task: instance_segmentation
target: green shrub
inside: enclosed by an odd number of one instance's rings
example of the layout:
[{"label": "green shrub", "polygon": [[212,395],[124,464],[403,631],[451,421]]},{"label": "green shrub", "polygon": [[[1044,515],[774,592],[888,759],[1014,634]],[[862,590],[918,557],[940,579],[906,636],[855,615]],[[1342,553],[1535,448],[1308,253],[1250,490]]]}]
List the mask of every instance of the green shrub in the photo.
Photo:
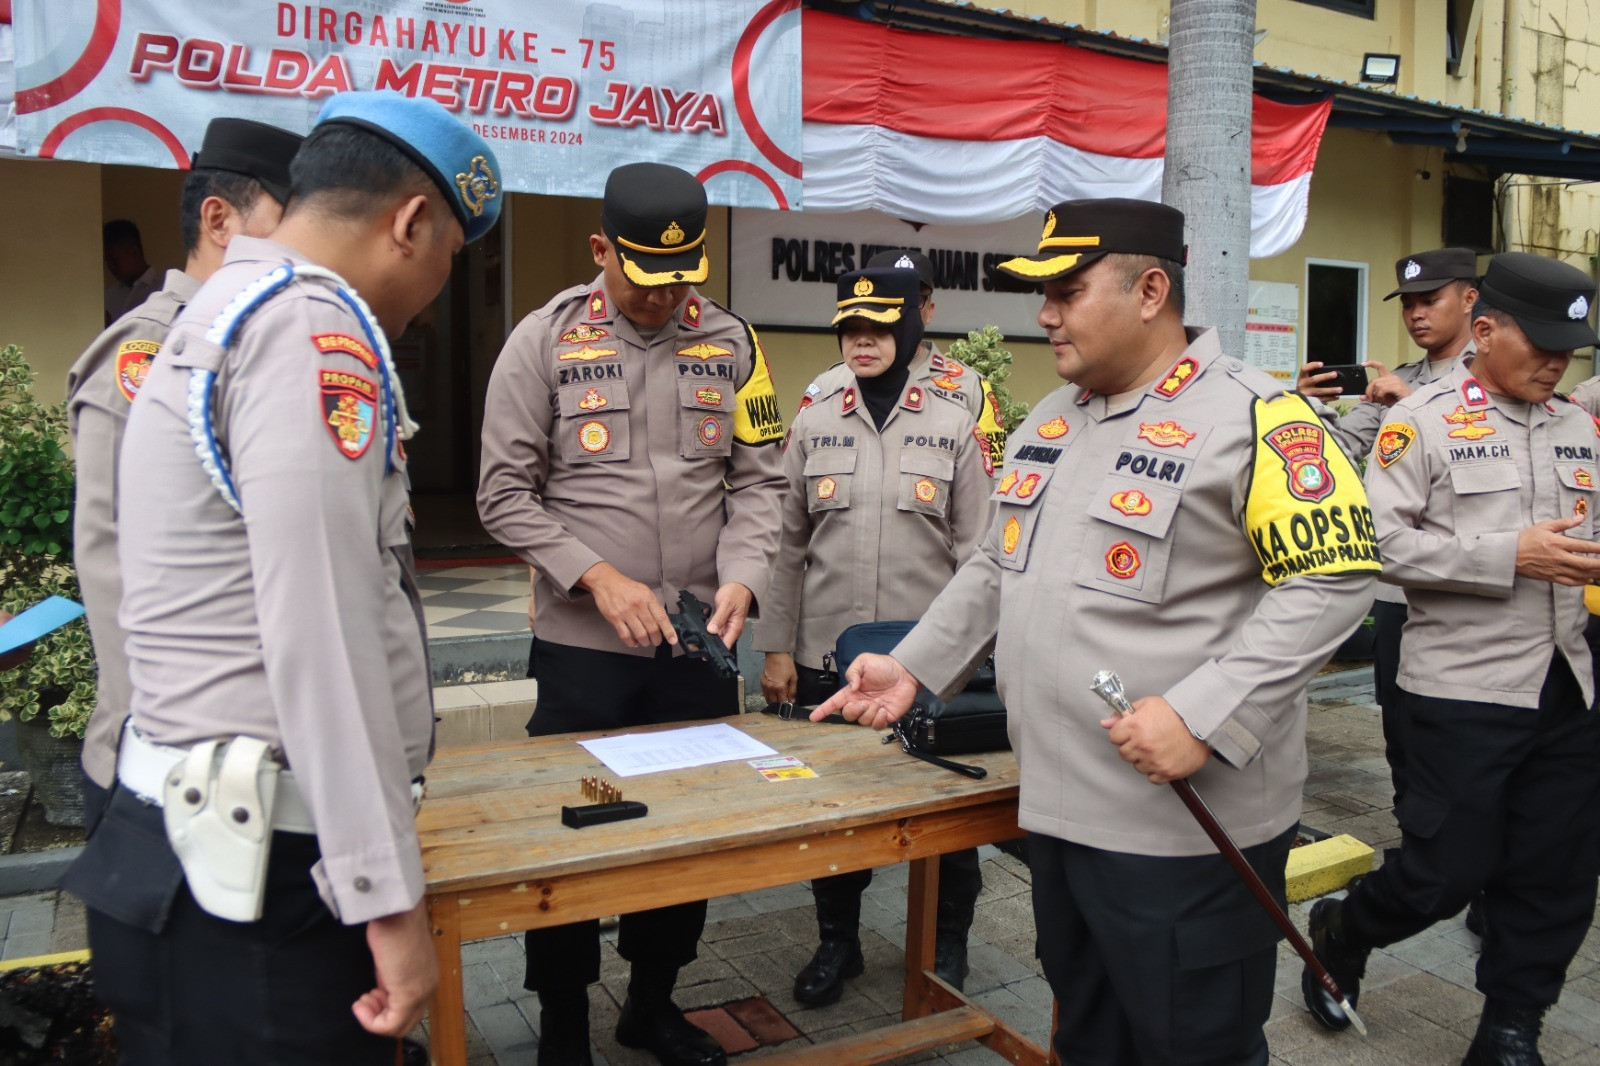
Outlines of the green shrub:
[{"label": "green shrub", "polygon": [[988,381],[1000,406],[1000,420],[1002,428],[1009,433],[1022,423],[1029,411],[1029,405],[1015,399],[1003,383],[1010,376],[1013,354],[1000,343],[1005,339],[998,328],[988,324],[980,331],[969,332],[966,339],[951,342],[947,355],[972,368]]},{"label": "green shrub", "polygon": [[[0,347],[0,608],[16,614],[54,594],[81,600],[71,552],[74,468],[66,453],[67,431],[64,405],[44,405],[33,396],[34,374],[18,346]],[[32,720],[44,713],[53,735],[82,737],[96,698],[95,665],[86,624],[80,619],[40,640],[26,664],[0,675],[0,719]]]}]

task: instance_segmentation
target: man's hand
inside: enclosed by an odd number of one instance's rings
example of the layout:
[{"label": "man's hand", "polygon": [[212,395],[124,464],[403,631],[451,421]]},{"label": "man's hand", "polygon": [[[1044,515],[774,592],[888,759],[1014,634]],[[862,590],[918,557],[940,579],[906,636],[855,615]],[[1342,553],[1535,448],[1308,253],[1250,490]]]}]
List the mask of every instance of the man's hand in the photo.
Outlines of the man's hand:
[{"label": "man's hand", "polygon": [[721,637],[727,648],[733,650],[745,626],[753,596],[752,591],[744,585],[736,582],[730,582],[719,587],[714,597],[713,613],[707,624],[708,631]]},{"label": "man's hand", "polygon": [[1211,747],[1193,736],[1187,725],[1163,697],[1146,697],[1133,702],[1134,714],[1102,719],[1100,725],[1108,730],[1108,738],[1118,748],[1120,757],[1145,774],[1152,783],[1161,784],[1188,777],[1199,770],[1210,759]]},{"label": "man's hand", "polygon": [[1309,398],[1329,402],[1340,398],[1341,392],[1337,385],[1324,385],[1319,382],[1332,382],[1336,376],[1333,372],[1322,374],[1317,373],[1325,364],[1319,361],[1309,361],[1299,369],[1295,389]]},{"label": "man's hand", "polygon": [[856,656],[846,674],[848,685],[819,706],[810,716],[811,721],[820,721],[837,712],[850,721],[857,721],[874,729],[882,729],[894,723],[910,708],[920,687],[919,681],[891,656],[867,653]]},{"label": "man's hand", "polygon": [[1564,531],[1580,523],[1583,518],[1575,515],[1539,523],[1522,530],[1518,536],[1515,572],[1518,576],[1569,586],[1584,585],[1600,579],[1600,543],[1564,536]]},{"label": "man's hand", "polygon": [[1386,369],[1382,362],[1375,360],[1369,360],[1362,364],[1374,370],[1378,376],[1370,382],[1363,397],[1366,401],[1389,406],[1398,400],[1410,395],[1412,391],[1407,383]]},{"label": "man's hand", "polygon": [[439,972],[424,899],[409,911],[370,921],[367,925],[367,942],[375,963],[377,987],[363,994],[351,1007],[362,1028],[376,1035],[397,1038],[405,1036],[417,1025],[439,983]]},{"label": "man's hand", "polygon": [[785,653],[768,652],[765,657],[760,683],[764,698],[770,703],[781,703],[795,700],[797,693],[797,672],[793,656]]},{"label": "man's hand", "polygon": [[[603,617],[612,624],[622,642],[629,647],[656,647],[664,640],[670,644],[677,644],[677,635],[663,606],[650,588],[625,576],[609,563],[602,562],[594,565],[579,578],[577,585],[591,593]],[[718,600],[720,605],[722,595],[719,589]]]}]

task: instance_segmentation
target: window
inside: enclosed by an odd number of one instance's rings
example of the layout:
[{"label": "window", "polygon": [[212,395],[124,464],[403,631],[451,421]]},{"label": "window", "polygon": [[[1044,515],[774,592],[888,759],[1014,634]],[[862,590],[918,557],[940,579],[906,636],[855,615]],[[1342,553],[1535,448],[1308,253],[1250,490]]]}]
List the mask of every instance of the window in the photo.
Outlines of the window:
[{"label": "window", "polygon": [[1376,0],[1296,0],[1298,2],[1371,19],[1375,19]]},{"label": "window", "polygon": [[1362,362],[1366,357],[1367,284],[1368,266],[1364,263],[1308,259],[1306,266],[1306,305],[1304,362],[1317,361],[1327,364],[1346,364]]}]

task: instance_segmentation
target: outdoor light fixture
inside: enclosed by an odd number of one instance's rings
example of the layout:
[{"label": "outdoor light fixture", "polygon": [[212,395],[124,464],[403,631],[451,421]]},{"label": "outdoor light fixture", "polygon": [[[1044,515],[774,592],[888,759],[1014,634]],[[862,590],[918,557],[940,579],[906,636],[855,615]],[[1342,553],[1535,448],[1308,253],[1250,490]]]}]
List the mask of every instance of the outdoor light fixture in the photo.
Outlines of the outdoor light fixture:
[{"label": "outdoor light fixture", "polygon": [[1369,83],[1392,84],[1397,82],[1401,58],[1399,54],[1366,53],[1363,60],[1360,81]]}]

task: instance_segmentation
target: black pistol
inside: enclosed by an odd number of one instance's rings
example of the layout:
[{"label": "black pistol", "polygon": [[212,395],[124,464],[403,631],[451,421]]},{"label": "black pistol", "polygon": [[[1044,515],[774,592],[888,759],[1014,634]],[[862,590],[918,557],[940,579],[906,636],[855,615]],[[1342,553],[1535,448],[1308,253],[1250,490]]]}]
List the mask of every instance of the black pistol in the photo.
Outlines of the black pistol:
[{"label": "black pistol", "polygon": [[689,591],[683,590],[678,595],[679,611],[669,616],[687,655],[710,662],[721,677],[730,678],[739,676],[737,657],[729,649],[721,637],[707,630],[706,625],[712,612],[710,607]]}]

